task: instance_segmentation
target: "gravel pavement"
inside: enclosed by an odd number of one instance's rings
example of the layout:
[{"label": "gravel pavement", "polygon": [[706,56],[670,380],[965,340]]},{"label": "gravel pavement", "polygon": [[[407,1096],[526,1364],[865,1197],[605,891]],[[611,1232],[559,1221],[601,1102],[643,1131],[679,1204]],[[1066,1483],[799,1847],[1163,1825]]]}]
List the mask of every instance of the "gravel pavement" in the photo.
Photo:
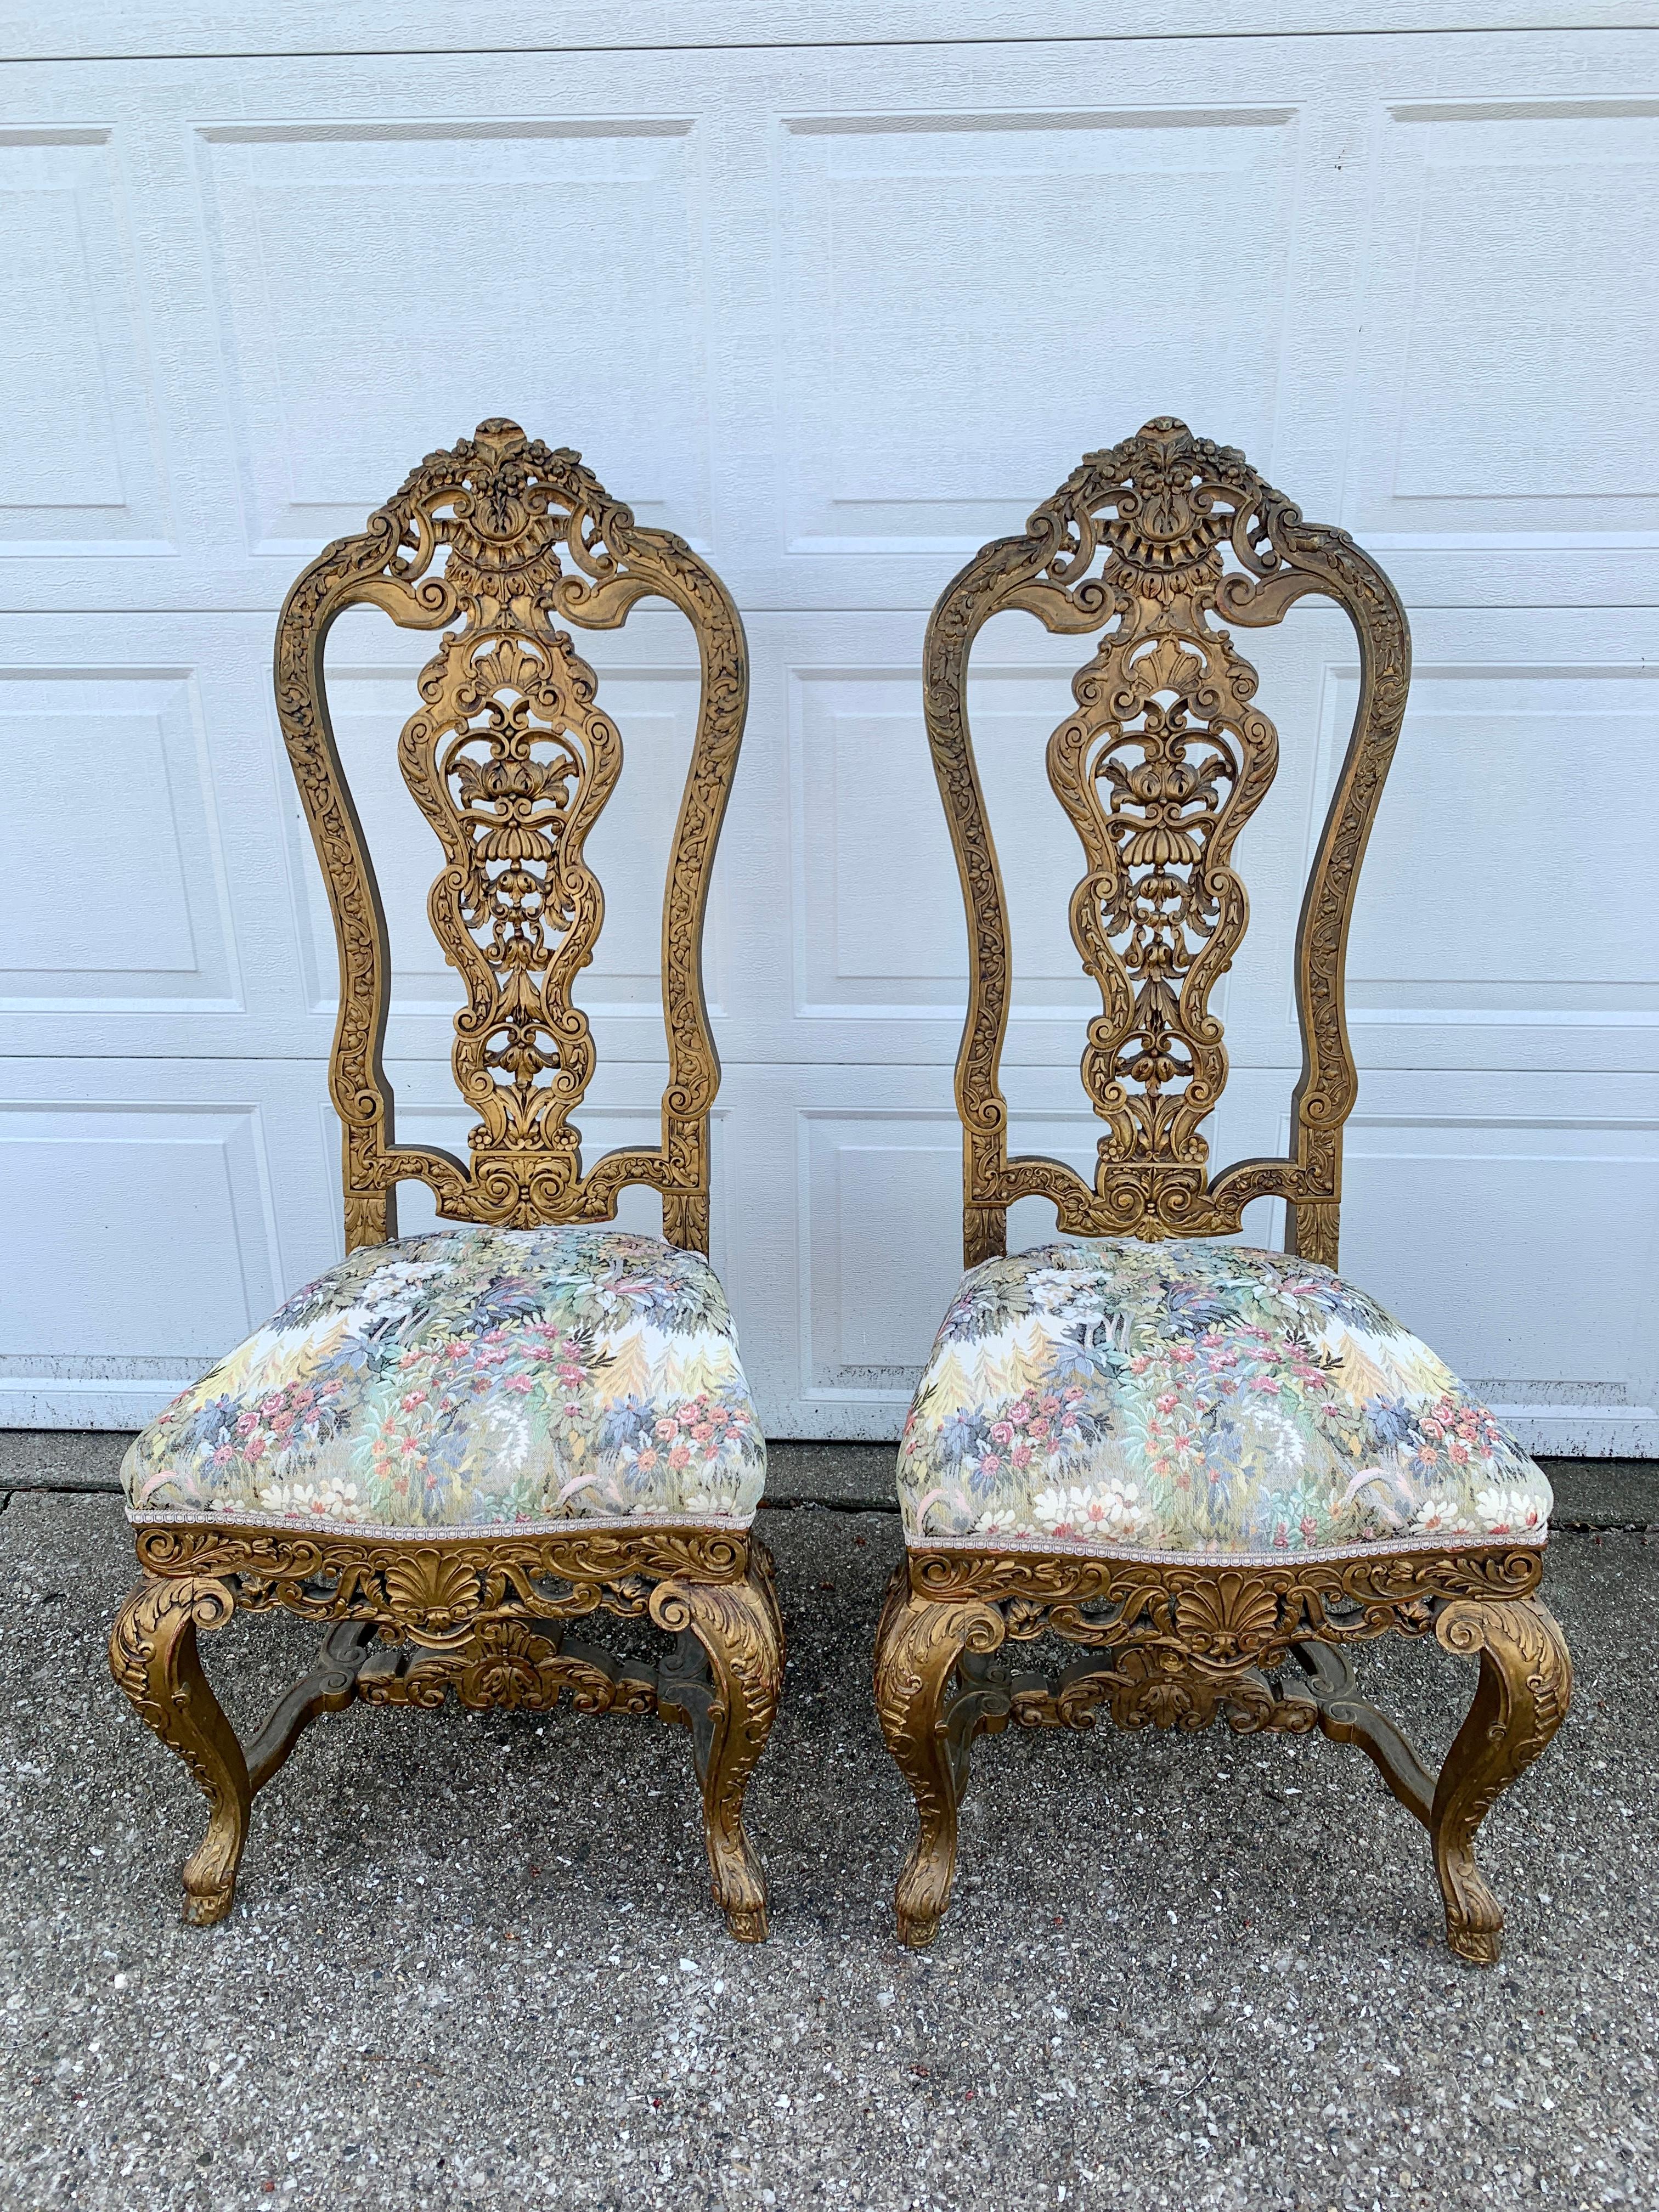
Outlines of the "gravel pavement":
[{"label": "gravel pavement", "polygon": [[[1579,1670],[1576,1707],[1554,1747],[1487,1821],[1483,1860],[1510,1911],[1506,1965],[1480,1973],[1447,1954],[1425,1839],[1356,1752],[1231,1737],[1002,1738],[977,1746],[955,1905],[931,1954],[907,1955],[892,1939],[890,1893],[908,1834],[908,1798],[878,1743],[867,1684],[878,1595],[901,1547],[893,1514],[804,1508],[764,1513],[793,1644],[783,1709],[748,1803],[773,1886],[773,1940],[756,1949],[729,1942],[708,1900],[687,1741],[656,1722],[359,1711],[319,1720],[257,1805],[236,1911],[217,1930],[179,1924],[177,1863],[202,1832],[196,1791],[110,1686],[103,1639],[132,1565],[116,1499],[20,1490],[0,1514],[0,2204],[10,2207],[1265,2207],[1659,2206],[1659,1917],[1653,1910],[1659,1765],[1659,1546],[1638,1529],[1559,1535],[1546,1579]],[[1362,1662],[1419,1741],[1444,1746],[1473,1677],[1437,1650],[1392,1646]],[[234,1718],[250,1723],[313,1640],[295,1625],[237,1622],[205,1645]]]}]

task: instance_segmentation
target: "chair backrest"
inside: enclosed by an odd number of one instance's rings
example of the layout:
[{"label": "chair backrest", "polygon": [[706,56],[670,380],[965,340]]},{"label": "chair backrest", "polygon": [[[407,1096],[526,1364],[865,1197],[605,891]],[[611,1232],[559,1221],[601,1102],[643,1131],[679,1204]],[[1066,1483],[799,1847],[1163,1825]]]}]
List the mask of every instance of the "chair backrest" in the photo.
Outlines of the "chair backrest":
[{"label": "chair backrest", "polygon": [[[340,1003],[331,1063],[331,1091],[342,1121],[347,1249],[396,1236],[395,1182],[426,1181],[444,1218],[517,1226],[613,1218],[622,1188],[641,1182],[662,1193],[665,1236],[681,1247],[708,1249],[709,1114],[720,1073],[704,1000],[701,947],[709,879],[747,713],[748,662],[741,620],[720,580],[678,536],[640,526],[568,449],[551,450],[506,420],[490,419],[453,450],[430,453],[362,533],[333,543],[299,576],[285,602],[276,640],[276,687],[282,727],[331,899],[340,959]],[[659,1147],[616,1149],[584,1170],[580,1132],[568,1119],[591,1083],[596,1056],[589,1024],[571,992],[599,936],[605,901],[582,846],[616,785],[623,760],[620,732],[596,705],[597,679],[557,618],[596,629],[619,628],[637,600],[654,593],[681,609],[696,632],[701,662],[700,714],[670,856],[663,908],[661,975],[668,1062]],[[433,929],[467,993],[454,1024],[453,1069],[463,1097],[481,1117],[469,1135],[470,1165],[444,1151],[395,1143],[392,1092],[381,1064],[391,973],[387,935],[374,869],[331,732],[325,686],[325,641],[336,617],[362,603],[378,606],[402,627],[446,632],[418,679],[419,704],[398,741],[401,772],[444,851],[428,905]]]},{"label": "chair backrest", "polygon": [[[969,1265],[1006,1250],[1007,1205],[1033,1194],[1054,1200],[1061,1231],[1086,1236],[1218,1236],[1237,1231],[1249,1201],[1273,1195],[1287,1200],[1287,1249],[1336,1264],[1342,1127],[1358,1091],[1343,1004],[1346,947],[1358,870],[1406,705],[1411,663],[1407,623],[1390,582],[1342,530],[1310,524],[1235,451],[1193,436],[1182,422],[1160,416],[1116,448],[1088,455],[1023,534],[988,544],[945,588],[930,618],[925,654],[926,719],[968,909],[970,982],[955,1091],[964,1132],[964,1253]],[[1008,1016],[1012,966],[1006,899],[969,734],[964,693],[973,639],[993,614],[1017,607],[1036,615],[1052,632],[1106,635],[1073,684],[1076,709],[1048,742],[1047,774],[1084,847],[1086,870],[1071,900],[1072,935],[1103,1000],[1081,1059],[1083,1084],[1104,1124],[1092,1188],[1064,1162],[1010,1153],[999,1067]],[[1215,1108],[1228,1075],[1222,1027],[1207,1004],[1246,930],[1249,904],[1231,852],[1276,772],[1277,733],[1252,702],[1258,678],[1218,623],[1265,628],[1307,592],[1323,593],[1344,608],[1358,635],[1361,680],[1353,727],[1304,893],[1297,936],[1296,985],[1304,1065],[1292,1097],[1290,1157],[1241,1161],[1212,1178],[1201,1125]]]}]

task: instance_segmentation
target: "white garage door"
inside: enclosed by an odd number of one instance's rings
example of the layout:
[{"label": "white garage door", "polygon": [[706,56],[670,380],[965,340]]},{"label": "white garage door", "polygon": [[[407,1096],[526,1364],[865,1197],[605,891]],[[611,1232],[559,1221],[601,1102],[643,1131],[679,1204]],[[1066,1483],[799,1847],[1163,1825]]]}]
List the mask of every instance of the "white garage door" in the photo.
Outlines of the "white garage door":
[{"label": "white garage door", "polygon": [[[1167,411],[1245,452],[1314,517],[1347,524],[1394,574],[1415,630],[1413,702],[1363,886],[1349,968],[1362,1099],[1350,1130],[1343,1263],[1501,1403],[1537,1449],[1659,1453],[1659,41],[1594,9],[1573,29],[1446,28],[1441,5],[1337,9],[1163,7],[1103,40],[1098,5],[581,6],[558,11],[562,52],[427,52],[477,15],[303,5],[201,13],[106,4],[27,12],[2,76],[3,482],[0,482],[0,1420],[131,1426],[341,1249],[337,1139],[324,1085],[334,986],[332,939],[276,732],[268,665],[274,612],[298,567],[392,489],[415,459],[495,412],[582,451],[612,490],[705,550],[744,609],[755,664],[751,718],[710,922],[709,975],[722,1055],[714,1240],[773,1435],[891,1437],[959,1265],[959,1152],[950,1081],[964,992],[964,929],[919,712],[925,615],[966,551],[1022,520],[1089,449]],[[1020,977],[1007,1079],[1024,1140],[1087,1159],[1093,1133],[1074,1073],[1089,999],[1065,927],[1073,840],[1041,780],[1041,745],[1067,701],[1066,654],[1027,620],[1005,617],[981,642],[976,720],[1011,883]],[[1304,608],[1249,645],[1285,744],[1279,782],[1241,848],[1256,919],[1223,1006],[1235,1060],[1217,1152],[1274,1148],[1296,1064],[1287,954],[1298,882],[1353,701],[1354,650],[1340,617]],[[601,1146],[647,1128],[662,1076],[649,876],[664,849],[696,688],[678,619],[648,611],[593,649],[630,751],[617,811],[589,847],[613,900],[586,995],[605,1062],[584,1128]],[[452,990],[420,912],[436,852],[392,765],[421,645],[361,614],[335,633],[341,740],[379,840],[400,968],[389,1051],[405,1135],[462,1141],[446,1059]],[[1505,1],[1504,24],[1563,21],[1543,0]]]}]

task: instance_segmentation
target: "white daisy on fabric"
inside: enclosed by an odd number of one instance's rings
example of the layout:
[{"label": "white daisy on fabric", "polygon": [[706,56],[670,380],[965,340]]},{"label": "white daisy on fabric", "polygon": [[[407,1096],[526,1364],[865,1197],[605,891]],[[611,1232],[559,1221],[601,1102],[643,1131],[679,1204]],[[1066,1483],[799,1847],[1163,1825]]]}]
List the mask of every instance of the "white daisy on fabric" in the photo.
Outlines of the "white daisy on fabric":
[{"label": "white daisy on fabric", "polygon": [[356,1486],[337,1476],[313,1482],[270,1483],[255,1487],[255,1502],[259,1510],[288,1517],[313,1517],[330,1521],[356,1522],[364,1518]]},{"label": "white daisy on fabric", "polygon": [[1543,1502],[1536,1494],[1524,1490],[1496,1487],[1478,1492],[1474,1504],[1483,1527],[1491,1534],[1512,1534],[1529,1533],[1543,1528],[1547,1516]]},{"label": "white daisy on fabric", "polygon": [[991,1537],[1028,1538],[1039,1533],[1030,1522],[1021,1519],[1011,1511],[992,1510],[972,1524],[971,1533],[981,1536]]},{"label": "white daisy on fabric", "polygon": [[1074,1539],[1128,1540],[1149,1518],[1136,1486],[1113,1480],[1097,1486],[1057,1486],[1040,1492],[1032,1501],[1032,1516],[1044,1532]]},{"label": "white daisy on fabric", "polygon": [[1424,1498],[1416,1509],[1411,1525],[1413,1533],[1419,1534],[1446,1534],[1471,1533],[1474,1525],[1463,1511],[1457,1498],[1451,1493],[1431,1493]]}]

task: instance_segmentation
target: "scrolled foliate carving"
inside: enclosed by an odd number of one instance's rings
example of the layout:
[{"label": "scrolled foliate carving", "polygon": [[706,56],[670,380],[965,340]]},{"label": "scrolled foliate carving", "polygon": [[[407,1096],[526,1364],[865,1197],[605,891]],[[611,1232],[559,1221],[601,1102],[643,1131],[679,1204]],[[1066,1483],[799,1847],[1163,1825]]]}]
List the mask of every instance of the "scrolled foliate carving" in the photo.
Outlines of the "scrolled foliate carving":
[{"label": "scrolled foliate carving", "polygon": [[[1062,1231],[1147,1237],[1231,1233],[1252,1198],[1285,1197],[1297,1250],[1334,1262],[1342,1128],[1357,1087],[1341,999],[1346,935],[1359,862],[1404,709],[1410,665],[1406,618],[1387,580],[1341,531],[1309,524],[1235,452],[1159,417],[1121,447],[1089,456],[1019,536],[991,543],[953,580],[933,611],[926,649],[926,708],[936,769],[956,847],[969,921],[970,999],[956,1079],[964,1139],[964,1248],[970,1262],[1002,1249],[1006,1205],[1028,1194],[1054,1200]],[[1050,740],[1048,774],[1084,848],[1085,870],[1071,902],[1073,936],[1103,1000],[1083,1054],[1082,1079],[1104,1126],[1092,1188],[1060,1162],[1009,1155],[999,1067],[1012,983],[1006,900],[974,761],[964,699],[973,639],[990,616],[1012,607],[1035,613],[1052,631],[1104,635],[1073,684],[1077,708]],[[1305,1066],[1292,1103],[1293,1151],[1285,1161],[1245,1161],[1212,1179],[1202,1127],[1226,1082],[1227,1056],[1211,994],[1237,952],[1249,920],[1245,889],[1231,860],[1238,835],[1271,785],[1278,754],[1273,726],[1253,703],[1257,678],[1224,625],[1269,625],[1308,591],[1335,599],[1359,637],[1362,684],[1354,727],[1306,893],[1296,957]]]},{"label": "scrolled foliate carving", "polygon": [[[1012,1726],[1092,1730],[1103,1713],[1120,1727],[1200,1730],[1223,1718],[1239,1734],[1319,1732],[1364,1751],[1396,1797],[1429,1831],[1443,1892],[1449,1948],[1473,1963],[1496,1959],[1504,1916],[1474,1860],[1475,1834],[1489,1807],[1548,1744],[1569,1709],[1572,1669],[1561,1632],[1536,1595],[1543,1560],[1540,1547],[1493,1547],[1263,1564],[915,1548],[896,1570],[877,1636],[875,1699],[885,1740],[917,1802],[917,1837],[895,1893],[901,1940],[915,1946],[931,1942],[951,1896],[957,1820],[974,1738]],[[1391,1719],[1358,1692],[1350,1653],[1360,1643],[1391,1633],[1435,1638],[1447,1650],[1479,1660],[1480,1674],[1468,1716],[1437,1777]],[[1084,1655],[1054,1674],[1018,1661],[1044,1636],[1080,1647]]]},{"label": "scrolled foliate carving", "polygon": [[[127,1600],[111,1637],[111,1670],[141,1717],[185,1760],[210,1802],[209,1836],[185,1869],[186,1917],[205,1924],[229,1911],[252,1801],[315,1717],[354,1702],[434,1709],[453,1694],[467,1707],[550,1711],[562,1698],[581,1714],[656,1715],[690,1731],[714,1896],[734,1936],[753,1942],[766,1935],[766,1881],[744,1828],[744,1792],[768,1739],[782,1680],[785,1643],[769,1554],[749,1534],[698,1526],[566,1529],[403,1540],[335,1531],[141,1523],[135,1531],[143,1579]],[[222,1626],[237,1612],[279,1608],[327,1626],[317,1662],[278,1702],[244,1752],[198,1663],[195,1631]],[[620,1657],[571,1633],[570,1624],[605,1613],[652,1622],[675,1640],[661,1662]]]},{"label": "scrolled foliate carving", "polygon": [[[669,1238],[708,1249],[708,1113],[720,1076],[702,988],[701,947],[708,879],[747,711],[747,662],[740,620],[720,581],[678,537],[640,526],[568,449],[553,450],[495,418],[452,450],[431,454],[359,535],[331,544],[295,583],[279,623],[275,664],[279,716],[331,896],[340,956],[341,992],[330,1085],[343,1122],[348,1248],[395,1234],[392,1188],[404,1176],[428,1182],[443,1217],[519,1225],[612,1218],[621,1188],[641,1182],[662,1191]],[[562,623],[614,629],[649,594],[665,597],[688,616],[698,639],[702,677],[699,719],[664,896],[662,981],[669,1063],[660,1146],[613,1152],[583,1170],[580,1131],[570,1119],[594,1073],[593,1041],[573,990],[599,939],[605,902],[583,847],[621,772],[623,737],[597,704],[597,679]],[[458,1085],[479,1117],[470,1136],[471,1162],[394,1142],[392,1094],[380,1062],[389,988],[386,933],[371,866],[329,726],[322,659],[328,628],[345,608],[366,602],[408,628],[444,630],[398,744],[403,775],[442,848],[428,908],[434,932],[466,988],[453,1054]]]},{"label": "scrolled foliate carving", "polygon": [[282,1608],[316,1620],[362,1620],[441,1636],[476,1623],[571,1618],[602,1609],[628,1618],[645,1615],[653,1584],[672,1578],[717,1586],[739,1580],[748,1570],[752,1548],[747,1537],[695,1526],[583,1530],[520,1535],[507,1528],[498,1534],[410,1540],[320,1531],[215,1528],[174,1522],[136,1528],[137,1560],[147,1575],[161,1579],[213,1577],[233,1583],[239,1611]]},{"label": "scrolled foliate carving", "polygon": [[[909,1582],[918,1598],[947,1608],[969,1601],[1002,1608],[1007,1640],[1027,1643],[1045,1633],[1115,1655],[1116,1675],[1101,1678],[1120,1724],[1203,1727],[1225,1709],[1236,1726],[1261,1724],[1242,1716],[1263,1713],[1263,1679],[1285,1665],[1294,1646],[1306,1638],[1341,1645],[1395,1633],[1420,1638],[1434,1630],[1439,1608],[1447,1602],[1498,1605],[1528,1595],[1538,1586],[1543,1557],[1538,1546],[1297,1561],[1277,1566],[1184,1561],[1169,1563],[918,1548],[909,1553]],[[1089,1710],[1075,1686],[1052,1711],[1061,1718]],[[1014,1714],[1031,1723],[1053,1717],[1040,1698]],[[1312,1713],[1272,1723],[1298,1728],[1314,1725]]]}]

